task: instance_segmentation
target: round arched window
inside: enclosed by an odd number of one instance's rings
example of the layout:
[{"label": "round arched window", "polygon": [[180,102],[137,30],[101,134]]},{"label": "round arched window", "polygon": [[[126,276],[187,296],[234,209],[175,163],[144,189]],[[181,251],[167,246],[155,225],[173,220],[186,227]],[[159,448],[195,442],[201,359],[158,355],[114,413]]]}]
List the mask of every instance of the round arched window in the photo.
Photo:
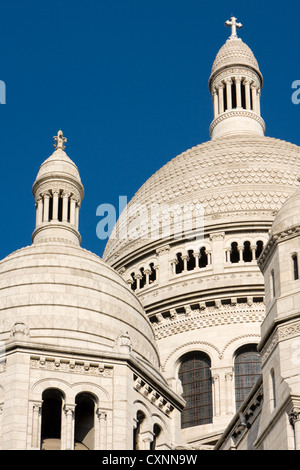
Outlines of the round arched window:
[{"label": "round arched window", "polygon": [[212,388],[211,365],[209,357],[205,354],[200,352],[193,352],[184,356],[182,359],[179,371],[179,378],[181,381],[183,389],[183,397],[186,402],[186,405],[181,416],[181,420],[182,428],[185,428],[210,423],[212,422]]},{"label": "round arched window", "polygon": [[235,385],[236,407],[238,409],[246,398],[250,391],[257,381],[261,374],[261,359],[257,350],[257,346],[253,344],[241,347],[236,353],[234,364]]}]

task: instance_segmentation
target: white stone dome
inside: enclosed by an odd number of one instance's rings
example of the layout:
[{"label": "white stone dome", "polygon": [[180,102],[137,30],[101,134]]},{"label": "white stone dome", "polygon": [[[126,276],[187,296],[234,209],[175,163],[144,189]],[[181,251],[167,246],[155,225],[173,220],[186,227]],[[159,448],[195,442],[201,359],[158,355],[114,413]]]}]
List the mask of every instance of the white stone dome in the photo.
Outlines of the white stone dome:
[{"label": "white stone dome", "polygon": [[[281,140],[263,136],[245,136],[239,135],[230,137],[212,140],[187,150],[170,161],[149,178],[137,192],[128,205],[128,211],[133,204],[142,205],[148,209],[153,204],[177,204],[182,205],[187,204],[202,205],[205,213],[205,226],[228,227],[228,223],[237,229],[241,223],[264,221],[271,226],[275,215],[286,199],[293,194],[297,186],[297,178],[300,166],[300,147]],[[116,227],[116,236],[108,241],[104,254],[104,259],[113,264],[128,255],[141,252],[145,247],[150,246],[151,241],[147,239],[120,239],[118,235],[122,221],[119,220]],[[139,222],[134,220],[131,224],[132,228]],[[158,239],[157,246],[163,242]]]},{"label": "white stone dome", "polygon": [[253,69],[261,76],[261,74],[258,63],[252,51],[248,45],[243,42],[241,38],[229,38],[223,46],[222,46],[217,54],[213,64],[211,72],[212,77],[214,75],[225,67],[232,66],[244,66],[249,67]]},{"label": "white stone dome", "polygon": [[94,254],[81,248],[61,243],[44,243],[23,248],[11,254],[0,262],[0,282],[1,340],[6,341],[18,331],[22,331],[31,348],[44,346],[46,352],[55,347],[65,351],[84,352],[85,355],[98,353],[110,355],[125,352],[130,348],[136,360],[151,368],[159,370],[159,360],[152,328],[139,301],[126,285],[121,276]]},{"label": "white stone dome", "polygon": [[276,216],[272,225],[271,232],[272,235],[276,235],[289,230],[295,227],[300,227],[300,193],[299,188],[295,193],[291,195],[283,205],[278,212]]},{"label": "white stone dome", "polygon": [[[79,171],[76,165],[69,157],[63,149],[57,148],[52,155],[47,158],[41,165],[38,172],[34,185],[34,188],[39,184],[48,179],[51,178],[65,179],[70,180],[80,187],[82,185],[80,176]],[[81,190],[83,198],[83,187]]]}]

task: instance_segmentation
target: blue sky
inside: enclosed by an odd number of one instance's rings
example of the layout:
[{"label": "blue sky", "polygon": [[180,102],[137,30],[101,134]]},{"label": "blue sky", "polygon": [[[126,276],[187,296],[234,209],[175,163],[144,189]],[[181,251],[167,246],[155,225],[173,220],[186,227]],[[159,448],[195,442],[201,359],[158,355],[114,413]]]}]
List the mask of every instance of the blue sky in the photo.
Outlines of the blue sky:
[{"label": "blue sky", "polygon": [[19,248],[29,245],[35,224],[35,210],[31,189],[40,165],[53,151],[53,137],[61,128],[68,140],[66,151],[79,168],[85,189],[85,196],[80,214],[80,230],[83,239],[82,246],[101,256],[105,243],[96,237],[96,210],[99,204],[108,203],[118,206],[119,195],[126,195],[129,200],[143,183],[166,162],[185,150],[209,139],[208,129],[212,118],[212,105],[207,83],[216,53],[231,33],[223,24],[233,13],[244,25],[238,34],[252,49],[259,63],[264,79],[261,108],[267,127],[267,135],[300,144],[300,107],[291,103],[292,81],[300,79],[300,1],[277,2],[253,0],[249,3],[240,1],[162,0],[85,0],[17,1],[1,2],[0,53],[0,79],[6,83],[6,105],[0,105],[1,153],[0,157],[1,203],[1,233],[0,258]]}]

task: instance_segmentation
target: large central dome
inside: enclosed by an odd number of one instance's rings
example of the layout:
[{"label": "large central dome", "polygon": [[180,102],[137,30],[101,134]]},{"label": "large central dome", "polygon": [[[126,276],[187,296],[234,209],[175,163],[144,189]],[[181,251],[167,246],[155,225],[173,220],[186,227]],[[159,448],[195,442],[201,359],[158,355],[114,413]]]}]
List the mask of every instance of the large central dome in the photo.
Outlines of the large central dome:
[{"label": "large central dome", "polygon": [[[229,223],[248,226],[256,222],[263,221],[270,225],[275,214],[285,201],[295,190],[298,185],[297,179],[300,169],[300,150],[298,146],[271,137],[239,135],[206,142],[184,152],[170,161],[153,175],[138,191],[129,204],[128,209],[142,205],[149,214],[154,205],[181,205],[192,204],[196,207],[203,206],[205,217],[204,221],[206,228],[216,226],[223,227]],[[147,247],[152,248],[164,240],[145,238],[120,239],[116,236],[108,241],[103,258],[114,264],[120,259],[137,253]],[[136,218],[130,221],[130,230],[138,229],[142,219]],[[118,222],[116,233],[123,232],[124,227],[120,226],[125,220],[121,218]]]}]

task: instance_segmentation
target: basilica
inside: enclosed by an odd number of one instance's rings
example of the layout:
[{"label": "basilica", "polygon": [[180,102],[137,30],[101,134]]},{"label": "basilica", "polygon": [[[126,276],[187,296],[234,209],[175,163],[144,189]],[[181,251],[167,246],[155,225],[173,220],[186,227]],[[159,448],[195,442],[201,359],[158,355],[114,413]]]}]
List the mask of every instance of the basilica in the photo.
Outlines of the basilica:
[{"label": "basilica", "polygon": [[[225,24],[231,33],[215,57],[208,82],[213,108],[213,119],[210,125],[210,140],[187,150],[170,161],[144,183],[122,213],[107,244],[102,258],[82,248],[79,222],[84,189],[77,166],[66,153],[66,139],[60,130],[55,138],[54,151],[41,165],[33,185],[36,219],[31,245],[18,250],[0,261],[0,450],[289,450],[300,449],[300,316],[299,312],[300,276],[298,261],[300,253],[300,147],[265,135],[265,124],[260,110],[263,76],[253,52],[236,33],[243,26],[232,16]],[[185,229],[177,222],[184,213]]]}]

